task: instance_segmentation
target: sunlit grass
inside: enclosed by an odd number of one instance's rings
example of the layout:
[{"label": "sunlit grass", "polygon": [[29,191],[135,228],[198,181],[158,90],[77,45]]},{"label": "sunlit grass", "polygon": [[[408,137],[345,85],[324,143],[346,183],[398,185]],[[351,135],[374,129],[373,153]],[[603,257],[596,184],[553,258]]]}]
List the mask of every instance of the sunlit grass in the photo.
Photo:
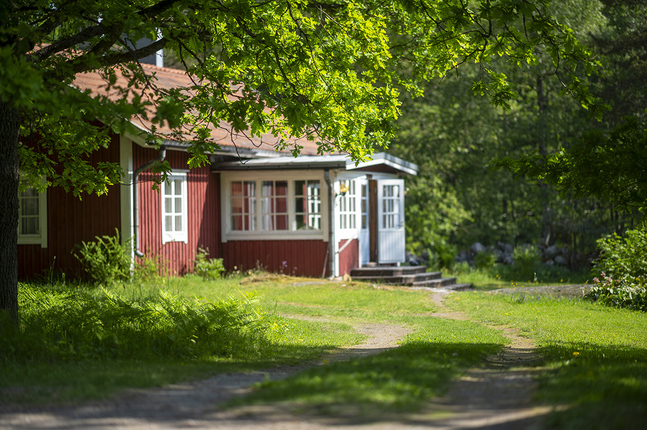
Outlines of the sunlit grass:
[{"label": "sunlit grass", "polygon": [[456,271],[449,271],[443,276],[448,276],[457,277],[457,283],[471,283],[476,290],[483,291],[489,291],[504,288],[521,288],[543,286],[552,285],[550,286],[560,285],[581,284],[592,283],[590,274],[587,272],[578,272],[566,273],[559,277],[552,279],[545,279],[539,274],[537,280],[512,280],[505,278],[502,274],[498,272],[496,266],[489,270],[481,270],[475,269]]},{"label": "sunlit grass", "polygon": [[235,401],[232,405],[268,403],[279,403],[293,411],[303,414],[332,416],[339,420],[362,421],[378,420],[420,410],[430,399],[443,394],[450,381],[467,368],[478,365],[486,356],[499,350],[507,341],[499,332],[468,321],[459,321],[428,317],[404,317],[410,326],[415,327],[415,331],[404,339],[400,347],[378,355],[341,362],[330,363],[325,366],[312,368],[285,380],[262,383],[251,396]]},{"label": "sunlit grass", "polygon": [[527,294],[508,295],[472,292],[451,294],[445,302],[452,308],[468,313],[472,318],[491,324],[511,326],[537,341],[539,353],[544,357],[546,367],[551,370],[542,375],[538,399],[555,405],[568,405],[567,409],[553,414],[550,418],[550,428],[622,429],[640,428],[647,420],[647,313],[611,308],[575,299],[554,299]]},{"label": "sunlit grass", "polygon": [[[311,361],[338,347],[361,342],[365,338],[348,324],[287,319],[273,313],[273,309],[247,308],[246,296],[237,290],[225,291],[231,284],[226,282],[220,288],[223,294],[206,299],[217,283],[199,282],[205,293],[199,302],[194,298],[183,300],[171,295],[169,285],[158,285],[133,288],[116,286],[106,293],[99,289],[89,290],[82,286],[57,285],[32,288],[21,285],[22,325],[18,333],[6,318],[0,325],[0,401],[50,403],[75,400],[103,398],[125,388],[153,386],[202,377],[224,371],[240,371]],[[225,300],[227,312],[214,314],[211,310],[211,304]],[[160,290],[169,304],[159,303]],[[209,315],[219,315],[217,320],[209,320]],[[221,318],[228,313],[230,317],[228,321]]]}]

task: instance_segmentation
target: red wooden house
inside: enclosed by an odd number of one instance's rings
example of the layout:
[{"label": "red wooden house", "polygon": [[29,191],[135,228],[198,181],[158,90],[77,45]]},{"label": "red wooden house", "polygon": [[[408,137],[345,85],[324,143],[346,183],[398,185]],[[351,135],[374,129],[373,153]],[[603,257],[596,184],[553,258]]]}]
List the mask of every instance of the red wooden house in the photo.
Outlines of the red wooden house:
[{"label": "red wooden house", "polygon": [[[416,174],[416,165],[383,153],[374,154],[372,161],[356,165],[344,155],[316,155],[316,145],[310,141],[298,142],[304,148],[299,158],[275,150],[276,139],[271,136],[252,138],[234,133],[225,124],[211,132],[222,149],[211,155],[210,167],[189,169],[186,142],[169,137],[161,150],[148,145],[143,134],[112,135],[112,145],[93,154],[93,160],[119,162],[127,177],[103,196],[85,196],[82,200],[55,188],[40,194],[31,189],[20,193],[19,247],[19,278],[26,279],[50,270],[78,273],[78,264],[72,253],[75,244],[120,231],[121,237],[134,243],[133,255],[161,255],[173,273],[182,274],[189,272],[198,247],[208,248],[212,258],[223,258],[226,269],[247,269],[261,266],[270,271],[317,277],[342,275],[368,262],[395,263],[404,261],[404,175]],[[158,86],[178,87],[190,85],[189,76],[178,70],[142,65],[149,72],[155,72]],[[158,191],[152,187],[155,174],[149,171],[152,161],[167,160],[173,171]],[[96,73],[78,76],[74,85],[100,95],[106,84]],[[150,123],[139,117],[130,121],[139,129],[150,130]]]}]

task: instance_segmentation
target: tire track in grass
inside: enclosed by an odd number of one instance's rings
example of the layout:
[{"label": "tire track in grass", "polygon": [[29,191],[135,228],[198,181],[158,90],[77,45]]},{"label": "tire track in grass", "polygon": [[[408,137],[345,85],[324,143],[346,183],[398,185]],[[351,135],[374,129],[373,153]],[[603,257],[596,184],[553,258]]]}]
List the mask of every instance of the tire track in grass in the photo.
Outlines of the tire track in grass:
[{"label": "tire track in grass", "polygon": [[[433,401],[428,412],[443,417],[427,420],[421,416],[420,422],[425,421],[435,427],[445,429],[529,429],[539,428],[541,418],[551,412],[552,408],[534,404],[533,397],[537,389],[536,377],[542,369],[536,365],[542,363],[542,358],[537,352],[535,342],[531,339],[519,335],[517,330],[508,327],[488,326],[502,331],[504,336],[510,340],[510,344],[506,346],[497,354],[487,357],[483,367],[469,369],[453,383],[446,395]],[[434,317],[462,320],[469,320],[466,314],[448,310],[443,301],[450,291],[438,289],[431,293],[432,301],[442,309]]]}]

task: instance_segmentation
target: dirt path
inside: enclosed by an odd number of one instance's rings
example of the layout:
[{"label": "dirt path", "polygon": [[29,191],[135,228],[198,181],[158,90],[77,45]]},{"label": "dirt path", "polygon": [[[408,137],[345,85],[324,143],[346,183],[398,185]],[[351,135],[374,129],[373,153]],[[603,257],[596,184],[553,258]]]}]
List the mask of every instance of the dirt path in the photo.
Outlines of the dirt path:
[{"label": "dirt path", "polygon": [[[484,367],[470,369],[452,385],[446,396],[435,401],[431,406],[430,411],[443,411],[449,415],[444,418],[433,420],[433,426],[444,429],[495,429],[499,430],[512,429],[539,429],[539,421],[542,416],[550,412],[550,408],[533,405],[532,398],[537,387],[535,377],[540,370],[534,366],[542,361],[536,350],[536,344],[530,339],[519,336],[516,330],[505,327],[493,327],[501,330],[510,341],[509,345],[502,349],[498,354],[488,357]],[[438,317],[463,320],[468,318],[463,314],[458,312],[442,312],[434,315]],[[448,292],[438,291],[432,294],[433,301],[446,310],[443,301]]]},{"label": "dirt path", "polygon": [[[114,400],[85,404],[80,406],[0,411],[0,429],[105,429],[109,428],[144,429],[201,428],[226,429],[312,430],[334,428],[340,430],[361,428],[365,430],[423,428],[451,429],[490,428],[499,430],[536,428],[536,419],[548,411],[531,405],[531,397],[535,387],[532,368],[527,367],[538,360],[532,342],[519,336],[511,330],[505,328],[504,332],[512,344],[495,356],[489,357],[485,367],[470,370],[452,386],[447,395],[432,402],[427,410],[402,422],[380,422],[355,426],[335,421],[334,417],[317,419],[295,416],[278,406],[268,406],[220,411],[218,405],[234,396],[239,396],[250,392],[253,384],[269,379],[274,380],[284,378],[304,369],[306,366],[284,367],[261,372],[222,374],[205,380],[149,390],[131,390]],[[334,351],[322,361],[335,361],[379,353],[394,347],[410,330],[402,326],[378,324],[364,324],[355,328],[369,337],[364,343]],[[468,319],[462,314],[444,310],[432,316],[456,319]],[[444,291],[434,291],[431,298],[443,308]]]}]

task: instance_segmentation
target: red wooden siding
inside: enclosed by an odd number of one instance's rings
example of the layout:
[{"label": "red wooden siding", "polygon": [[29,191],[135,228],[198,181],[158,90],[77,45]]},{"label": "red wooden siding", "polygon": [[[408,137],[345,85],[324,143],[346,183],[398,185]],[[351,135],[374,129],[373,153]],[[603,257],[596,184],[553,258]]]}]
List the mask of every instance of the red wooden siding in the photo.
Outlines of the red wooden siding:
[{"label": "red wooden siding", "polygon": [[339,274],[342,275],[349,274],[351,270],[359,267],[359,241],[356,239],[345,239],[339,241],[339,250],[348,240],[352,240],[350,244],[346,246],[339,255]]},{"label": "red wooden siding", "polygon": [[[187,174],[188,243],[180,242],[169,242],[162,245],[162,229],[161,200],[160,191],[152,189],[153,179],[160,176],[149,172],[142,172],[139,176],[139,188],[140,250],[150,256],[159,255],[166,261],[172,275],[184,274],[190,271],[198,247],[209,248],[211,257],[218,258],[222,256],[220,246],[219,177],[210,172],[209,167],[190,170]],[[187,170],[188,153],[168,150],[165,157],[172,169]],[[133,145],[133,158],[135,168],[144,164],[157,156],[157,151]]]},{"label": "red wooden siding", "polygon": [[231,241],[222,244],[222,249],[225,266],[228,270],[234,270],[234,266],[240,270],[254,269],[259,265],[267,271],[302,276],[321,277],[325,267],[328,275],[326,259],[328,244],[320,240],[259,240],[257,241]]},{"label": "red wooden siding", "polygon": [[[47,192],[47,218],[48,248],[43,248],[39,245],[18,245],[18,279],[31,279],[42,274],[50,268],[57,272],[65,271],[68,276],[75,276],[80,274],[80,266],[72,253],[75,245],[85,241],[92,241],[97,236],[114,235],[116,229],[120,229],[120,204],[119,185],[111,186],[107,195],[100,196],[83,194],[81,200],[70,193],[66,193],[62,188],[50,188]],[[109,148],[97,151],[90,158],[90,162],[107,161],[119,163],[119,136],[113,136],[112,143]]]}]

